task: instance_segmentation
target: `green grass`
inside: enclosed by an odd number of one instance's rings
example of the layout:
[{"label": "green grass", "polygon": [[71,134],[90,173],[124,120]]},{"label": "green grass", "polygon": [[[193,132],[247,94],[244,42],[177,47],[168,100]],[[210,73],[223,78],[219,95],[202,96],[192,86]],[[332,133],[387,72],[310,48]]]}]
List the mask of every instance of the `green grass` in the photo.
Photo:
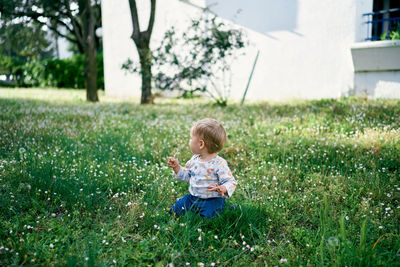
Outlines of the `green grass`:
[{"label": "green grass", "polygon": [[[234,104],[225,108],[190,100],[159,100],[157,105],[140,106],[135,99],[122,102],[101,95],[102,103],[85,103],[85,91],[63,90],[30,90],[0,89],[0,266],[11,265],[165,266],[172,263],[176,266],[216,265],[221,266],[265,266],[399,266],[400,256],[399,211],[400,179],[400,100],[370,100],[354,98],[278,103],[257,103],[241,106]],[[183,165],[191,156],[188,145],[189,131],[193,122],[205,117],[212,117],[222,122],[228,133],[228,141],[220,155],[227,160],[239,185],[223,215],[213,220],[205,220],[193,213],[177,219],[168,215],[168,210],[177,198],[188,192],[188,184],[173,180],[171,170],[167,168],[167,156],[176,156]]]}]

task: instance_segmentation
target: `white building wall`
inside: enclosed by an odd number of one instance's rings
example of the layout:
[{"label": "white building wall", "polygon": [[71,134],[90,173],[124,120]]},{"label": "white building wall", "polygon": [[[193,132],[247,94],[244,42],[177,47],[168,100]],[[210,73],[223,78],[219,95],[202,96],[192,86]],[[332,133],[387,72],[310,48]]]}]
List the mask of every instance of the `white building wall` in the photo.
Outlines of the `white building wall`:
[{"label": "white building wall", "polygon": [[[367,33],[362,21],[362,14],[372,11],[372,0],[254,0],[250,1],[230,0],[193,0],[189,2],[202,6],[208,5],[218,16],[243,26],[251,45],[245,49],[246,55],[238,59],[232,67],[233,75],[231,97],[235,99],[241,98],[246,86],[257,51],[260,50],[260,54],[247,95],[247,99],[260,100],[278,100],[294,98],[312,98],[337,97],[353,89],[354,81],[354,73],[350,49],[351,45],[355,42],[363,41]],[[139,75],[127,74],[121,68],[124,61],[130,56],[133,60],[138,58],[135,46],[130,37],[132,29],[128,0],[102,0],[104,62],[106,94],[116,96],[140,96],[141,81]],[[178,0],[157,0],[156,19],[150,46],[155,47],[165,31],[172,26],[181,29],[186,29],[190,18],[196,17],[200,10],[192,5]],[[138,0],[139,13],[143,15],[149,12],[149,0]],[[147,21],[146,17],[141,21]]]},{"label": "white building wall", "polygon": [[400,98],[400,41],[396,40],[389,40],[385,41],[363,42],[354,44],[352,48],[352,55],[355,73],[354,82],[354,93],[357,95],[365,95],[374,98]]}]

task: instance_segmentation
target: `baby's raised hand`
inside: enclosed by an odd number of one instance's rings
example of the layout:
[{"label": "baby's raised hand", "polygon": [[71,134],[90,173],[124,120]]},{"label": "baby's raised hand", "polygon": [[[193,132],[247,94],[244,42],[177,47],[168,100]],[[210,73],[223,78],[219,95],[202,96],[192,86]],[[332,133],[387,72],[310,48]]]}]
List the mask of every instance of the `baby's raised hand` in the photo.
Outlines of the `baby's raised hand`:
[{"label": "baby's raised hand", "polygon": [[173,169],[176,175],[178,173],[181,167],[180,168],[179,161],[177,159],[170,157],[169,156],[168,162],[168,166],[172,168],[173,168]]},{"label": "baby's raised hand", "polygon": [[168,166],[172,168],[176,168],[178,165],[179,167],[179,163],[177,159],[170,157],[169,156],[168,162]]}]

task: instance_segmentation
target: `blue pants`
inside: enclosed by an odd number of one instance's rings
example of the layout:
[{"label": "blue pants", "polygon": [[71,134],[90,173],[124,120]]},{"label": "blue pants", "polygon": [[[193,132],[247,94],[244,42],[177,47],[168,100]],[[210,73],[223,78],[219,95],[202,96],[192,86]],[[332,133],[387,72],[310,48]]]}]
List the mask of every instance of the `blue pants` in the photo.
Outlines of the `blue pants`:
[{"label": "blue pants", "polygon": [[209,218],[213,218],[219,214],[223,213],[225,205],[225,199],[217,197],[215,198],[203,199],[193,196],[190,194],[186,194],[185,196],[177,200],[173,206],[171,206],[169,213],[178,216],[183,215],[189,210],[199,213],[202,217]]}]

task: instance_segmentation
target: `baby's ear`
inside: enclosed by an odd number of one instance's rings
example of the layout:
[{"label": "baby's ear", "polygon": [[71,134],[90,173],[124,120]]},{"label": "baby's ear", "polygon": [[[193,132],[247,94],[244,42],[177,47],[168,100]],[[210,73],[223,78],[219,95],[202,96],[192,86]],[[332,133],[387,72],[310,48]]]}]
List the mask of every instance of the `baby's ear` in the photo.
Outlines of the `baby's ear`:
[{"label": "baby's ear", "polygon": [[203,148],[205,146],[205,142],[202,138],[200,141],[200,148]]}]

